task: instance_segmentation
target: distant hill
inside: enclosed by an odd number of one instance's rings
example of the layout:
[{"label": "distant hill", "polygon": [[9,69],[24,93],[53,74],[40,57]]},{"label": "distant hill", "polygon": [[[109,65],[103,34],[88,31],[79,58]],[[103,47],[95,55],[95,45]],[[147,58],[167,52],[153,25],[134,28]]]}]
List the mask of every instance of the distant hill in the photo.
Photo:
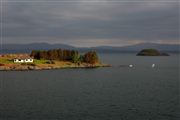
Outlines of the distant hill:
[{"label": "distant hill", "polygon": [[78,48],[73,46],[62,44],[57,44],[39,43],[33,43],[31,44],[3,44],[3,50],[2,48],[1,52],[6,53],[29,53],[33,50],[40,50],[57,49],[59,48],[64,49],[69,49],[78,50],[83,52],[91,50],[96,50],[98,52],[132,52],[137,52],[143,49],[156,49],[163,52],[180,52],[180,44],[176,45],[177,44],[166,44],[148,43],[144,43],[138,44],[127,46],[120,47],[106,46],[91,47],[87,48],[86,47],[82,48]]},{"label": "distant hill", "polygon": [[155,49],[143,49],[135,55],[140,56],[169,56],[169,54],[167,53],[163,53]]},{"label": "distant hill", "polygon": [[180,52],[180,43],[179,45],[175,44],[165,44],[149,43],[140,43],[142,44],[138,44],[127,46],[119,47],[105,46],[93,47],[90,49],[94,49],[98,51],[117,52],[135,52],[139,51],[143,49],[156,49],[160,51],[169,52]]},{"label": "distant hill", "polygon": [[3,44],[3,50],[1,50],[1,52],[6,53],[29,53],[33,50],[41,50],[56,49],[60,48],[63,49],[75,49],[75,47],[69,45],[61,44],[56,44],[40,43],[33,43],[29,44]]}]

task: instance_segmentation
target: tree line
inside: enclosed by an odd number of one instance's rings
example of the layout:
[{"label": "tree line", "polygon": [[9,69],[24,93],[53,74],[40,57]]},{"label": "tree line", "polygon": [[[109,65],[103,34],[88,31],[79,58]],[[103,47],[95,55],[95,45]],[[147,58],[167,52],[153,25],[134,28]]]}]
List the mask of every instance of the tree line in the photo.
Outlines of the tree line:
[{"label": "tree line", "polygon": [[35,59],[39,59],[52,60],[67,61],[71,61],[75,63],[79,63],[83,62],[87,63],[94,64],[100,61],[99,60],[97,53],[94,51],[90,51],[84,54],[85,55],[80,55],[80,53],[78,51],[74,50],[58,49],[53,49],[51,50],[33,50],[30,55],[32,57]]}]

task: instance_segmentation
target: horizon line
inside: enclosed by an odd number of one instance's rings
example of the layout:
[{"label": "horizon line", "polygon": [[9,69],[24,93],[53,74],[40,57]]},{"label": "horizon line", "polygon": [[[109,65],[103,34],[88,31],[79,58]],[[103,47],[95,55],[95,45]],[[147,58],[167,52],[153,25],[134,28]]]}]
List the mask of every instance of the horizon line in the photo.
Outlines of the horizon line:
[{"label": "horizon line", "polygon": [[33,42],[31,43],[6,43],[1,44],[3,47],[3,44],[6,45],[13,45],[11,44],[21,45],[36,44],[45,44],[54,45],[58,44],[65,45],[73,47],[81,48],[85,48],[98,47],[121,47],[130,46],[142,44],[152,44],[167,45],[180,45],[180,43],[175,44],[175,43],[170,44],[172,43],[163,43],[149,42],[145,42],[137,43],[126,45],[121,46],[107,45],[92,46],[87,46],[89,47],[85,46],[84,47],[82,46],[77,46],[68,44],[60,43],[55,43],[41,42]]},{"label": "horizon line", "polygon": [[31,1],[27,1],[19,0],[14,1],[10,0],[10,1],[1,0],[2,3],[19,3],[20,2],[24,3],[28,2],[26,3],[39,2],[43,2],[52,3],[50,2],[54,3],[52,2],[56,3],[60,2],[64,3],[62,2],[67,3],[72,3],[70,2],[76,3],[80,3],[78,2],[85,3],[111,3],[115,2],[113,3],[124,2],[126,3],[129,2],[127,3],[132,2],[143,2],[147,3],[152,2],[161,2],[159,3],[164,2],[170,3],[177,2],[175,3],[179,2],[178,3],[180,2],[176,0],[168,1],[170,0],[158,0],[154,1],[156,0],[150,1],[145,1],[141,0],[129,1],[124,0],[118,1],[119,0],[107,1],[100,1],[96,0],[90,1],[79,1],[81,0],[76,1],[68,0],[69,1],[62,0],[64,1],[59,1],[55,0],[51,1],[40,0],[34,1],[35,0]]}]

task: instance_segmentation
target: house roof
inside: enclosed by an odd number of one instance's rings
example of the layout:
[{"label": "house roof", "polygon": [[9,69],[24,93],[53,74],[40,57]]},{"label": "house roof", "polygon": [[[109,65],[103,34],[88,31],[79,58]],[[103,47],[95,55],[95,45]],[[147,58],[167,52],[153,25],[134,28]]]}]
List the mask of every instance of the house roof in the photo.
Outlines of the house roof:
[{"label": "house roof", "polygon": [[13,59],[34,59],[28,55],[18,55],[20,56],[17,56]]}]

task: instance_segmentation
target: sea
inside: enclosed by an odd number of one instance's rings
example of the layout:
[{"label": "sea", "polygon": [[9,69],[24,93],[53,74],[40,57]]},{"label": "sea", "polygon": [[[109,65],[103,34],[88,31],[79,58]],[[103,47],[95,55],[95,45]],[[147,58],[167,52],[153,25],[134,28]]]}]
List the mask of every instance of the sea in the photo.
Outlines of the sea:
[{"label": "sea", "polygon": [[[108,67],[87,69],[63,69],[35,71],[0,71],[0,120],[180,120],[180,61],[179,63],[180,54],[171,53],[170,56],[158,56],[160,57],[137,56],[133,53],[107,53],[105,54],[99,54],[101,61],[112,65],[112,67]],[[130,68],[129,65],[133,65]]]}]

